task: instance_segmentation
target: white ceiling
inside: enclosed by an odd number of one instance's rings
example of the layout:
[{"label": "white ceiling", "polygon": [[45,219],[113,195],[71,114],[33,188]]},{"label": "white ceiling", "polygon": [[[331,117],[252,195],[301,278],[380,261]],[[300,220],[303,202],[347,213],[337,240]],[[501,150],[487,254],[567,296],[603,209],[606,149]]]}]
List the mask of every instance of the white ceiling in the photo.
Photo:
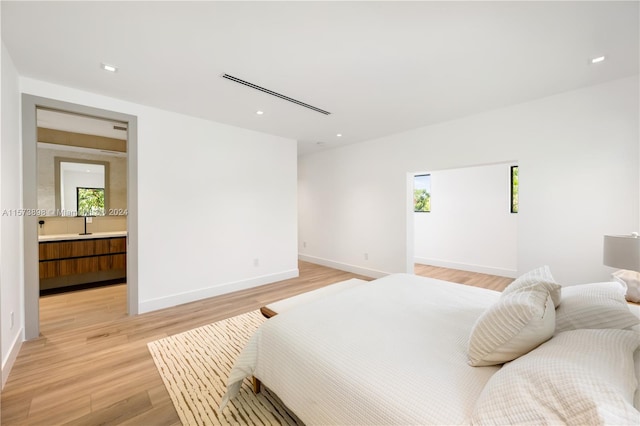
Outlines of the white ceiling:
[{"label": "white ceiling", "polygon": [[[370,139],[639,73],[639,2],[145,2],[1,2],[2,37],[21,75],[297,140],[300,154]],[[220,78],[224,72],[331,112],[327,116]],[[99,68],[100,62],[116,65],[120,70],[113,75]],[[590,66],[588,58],[606,54],[605,62]]]}]

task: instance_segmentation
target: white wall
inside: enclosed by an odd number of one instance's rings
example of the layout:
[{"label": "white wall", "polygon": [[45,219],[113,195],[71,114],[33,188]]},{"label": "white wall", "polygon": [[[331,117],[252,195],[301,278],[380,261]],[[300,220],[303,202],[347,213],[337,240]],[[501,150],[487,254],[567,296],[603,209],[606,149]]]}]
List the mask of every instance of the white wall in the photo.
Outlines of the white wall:
[{"label": "white wall", "polygon": [[[20,347],[23,331],[23,305],[22,298],[23,276],[22,235],[21,230],[22,218],[13,213],[22,207],[21,184],[21,166],[19,78],[16,69],[8,52],[2,43],[1,60],[1,120],[0,167],[0,212],[7,212],[0,216],[0,316],[2,360],[2,383],[3,387]],[[11,325],[12,312],[14,317]]]},{"label": "white wall", "polygon": [[[296,179],[296,141],[225,125],[27,78],[21,77],[21,90],[25,93],[138,116],[138,166],[139,310],[144,312],[292,277],[297,276]],[[259,265],[253,266],[256,258]]]},{"label": "white wall", "polygon": [[435,171],[431,171],[431,212],[422,212],[414,213],[414,256],[417,263],[512,277],[517,274],[517,214],[510,213],[510,176],[513,163],[499,164]]},{"label": "white wall", "polygon": [[299,159],[299,229],[301,258],[376,275],[383,273],[404,271],[413,255],[407,248],[407,180],[407,173],[418,170],[440,170],[479,164],[518,161],[520,172],[520,211],[518,215],[518,273],[547,263],[558,280],[565,284],[607,279],[611,270],[602,265],[602,238],[605,233],[627,233],[639,228],[639,136],[638,75],[631,77],[457,120],[341,148],[304,156]]}]

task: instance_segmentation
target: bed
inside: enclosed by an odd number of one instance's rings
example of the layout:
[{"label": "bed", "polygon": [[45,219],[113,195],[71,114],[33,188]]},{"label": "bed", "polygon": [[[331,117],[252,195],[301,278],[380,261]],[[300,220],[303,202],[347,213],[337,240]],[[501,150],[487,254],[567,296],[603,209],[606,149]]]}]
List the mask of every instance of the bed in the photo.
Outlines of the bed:
[{"label": "bed", "polygon": [[[526,422],[531,419],[519,415],[529,409],[534,423],[572,420],[603,423],[640,424],[637,399],[640,333],[631,329],[640,321],[623,302],[616,301],[616,311],[621,313],[620,319],[608,323],[605,329],[576,330],[557,333],[556,305],[560,304],[560,287],[540,286],[540,270],[533,274],[529,274],[509,296],[495,291],[406,274],[395,274],[300,305],[270,319],[258,329],[238,358],[228,380],[228,391],[222,403],[222,408],[236,395],[245,379],[253,377],[268,386],[304,424],[340,425],[351,424],[454,424]],[[473,335],[485,333],[474,351],[486,352],[486,343],[502,332],[503,325],[482,329],[482,323],[506,299],[520,303],[535,286],[541,308],[532,310],[534,326],[515,337],[518,354],[513,355],[514,347],[482,354],[472,362]],[[577,368],[578,383],[569,387],[571,403],[554,401],[562,407],[549,406],[548,413],[540,413],[531,400],[540,400],[539,388],[546,392],[546,385],[532,386],[538,378],[528,376],[533,369],[522,361],[531,357],[533,362],[556,361],[568,357],[570,363],[590,349],[595,346],[605,352],[588,357],[583,369]],[[594,368],[594,361],[609,365],[595,379],[582,383]],[[592,393],[594,383],[599,386],[593,395],[576,399],[574,393]],[[585,398],[595,398],[595,409],[584,408]],[[554,365],[552,371],[575,371],[572,363],[570,368]],[[568,350],[566,345],[576,345],[575,341],[588,347]],[[534,334],[540,341],[523,345]],[[555,399],[560,390],[552,388]],[[562,386],[568,386],[561,373]],[[593,310],[584,317],[594,317]],[[601,386],[598,380],[610,382]],[[572,307],[568,298],[564,305]],[[549,380],[536,373],[540,380]]]}]

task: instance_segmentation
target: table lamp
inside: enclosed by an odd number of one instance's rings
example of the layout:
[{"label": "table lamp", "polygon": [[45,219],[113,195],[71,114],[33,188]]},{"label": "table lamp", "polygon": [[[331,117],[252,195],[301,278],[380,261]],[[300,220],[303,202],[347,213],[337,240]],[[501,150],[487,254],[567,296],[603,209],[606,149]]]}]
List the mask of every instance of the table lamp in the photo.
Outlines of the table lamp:
[{"label": "table lamp", "polygon": [[604,235],[603,258],[604,265],[620,269],[626,270],[626,272],[618,273],[614,273],[614,277],[624,281],[627,287],[627,292],[626,296],[627,300],[638,303],[640,300],[640,237],[635,232],[630,235]]}]

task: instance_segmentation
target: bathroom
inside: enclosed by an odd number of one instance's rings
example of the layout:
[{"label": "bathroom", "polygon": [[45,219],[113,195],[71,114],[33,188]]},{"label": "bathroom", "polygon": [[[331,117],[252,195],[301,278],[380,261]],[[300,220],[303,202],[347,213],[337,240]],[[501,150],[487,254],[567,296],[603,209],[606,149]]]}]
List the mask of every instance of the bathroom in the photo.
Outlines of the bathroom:
[{"label": "bathroom", "polygon": [[37,108],[37,177],[40,296],[126,282],[127,188],[127,128],[125,123],[42,108]]}]

